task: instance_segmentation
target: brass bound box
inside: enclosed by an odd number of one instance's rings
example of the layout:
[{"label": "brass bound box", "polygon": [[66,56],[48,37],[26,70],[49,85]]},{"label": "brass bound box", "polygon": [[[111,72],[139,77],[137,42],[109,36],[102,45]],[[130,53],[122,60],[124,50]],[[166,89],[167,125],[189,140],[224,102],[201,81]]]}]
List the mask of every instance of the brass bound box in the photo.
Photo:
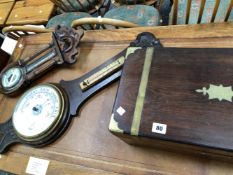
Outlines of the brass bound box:
[{"label": "brass bound box", "polygon": [[149,47],[147,48],[139,49],[134,53],[129,55],[125,62],[123,69],[121,78],[118,89],[109,127],[110,131],[124,140],[130,143],[160,147],[167,149],[187,151],[199,151],[203,153],[213,153],[222,155],[231,155],[233,148],[233,105],[232,101],[233,93],[233,49],[223,48],[214,49],[208,48],[163,48]]}]

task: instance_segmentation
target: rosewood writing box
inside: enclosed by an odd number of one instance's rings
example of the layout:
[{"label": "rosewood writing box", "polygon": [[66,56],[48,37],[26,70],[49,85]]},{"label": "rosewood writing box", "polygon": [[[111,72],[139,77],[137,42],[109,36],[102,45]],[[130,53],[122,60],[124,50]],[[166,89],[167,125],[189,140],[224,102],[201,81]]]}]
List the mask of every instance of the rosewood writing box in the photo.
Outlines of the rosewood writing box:
[{"label": "rosewood writing box", "polygon": [[233,83],[233,49],[224,48],[224,49],[209,48],[205,49],[171,48],[165,48],[147,47],[149,48],[140,49],[128,56],[123,68],[122,74],[118,89],[109,127],[111,132],[129,143],[152,146],[185,151],[199,151],[203,153],[213,153],[222,155],[231,155],[233,152],[233,105],[232,101],[233,93],[232,87]]}]

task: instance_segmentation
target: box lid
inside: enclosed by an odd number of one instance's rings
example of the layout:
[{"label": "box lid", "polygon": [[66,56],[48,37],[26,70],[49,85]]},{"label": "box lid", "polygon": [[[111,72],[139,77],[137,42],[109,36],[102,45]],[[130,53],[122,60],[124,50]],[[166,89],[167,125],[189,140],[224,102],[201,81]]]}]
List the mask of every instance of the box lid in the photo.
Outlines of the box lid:
[{"label": "box lid", "polygon": [[233,150],[233,105],[232,101],[233,93],[232,87],[233,83],[232,74],[233,76],[233,49],[229,49],[225,48],[221,49],[211,48],[202,49],[194,48],[157,48],[150,47],[138,50],[133,54],[129,55],[125,62],[117,94],[109,127],[110,131],[123,134],[157,139],[208,147],[227,150]]}]

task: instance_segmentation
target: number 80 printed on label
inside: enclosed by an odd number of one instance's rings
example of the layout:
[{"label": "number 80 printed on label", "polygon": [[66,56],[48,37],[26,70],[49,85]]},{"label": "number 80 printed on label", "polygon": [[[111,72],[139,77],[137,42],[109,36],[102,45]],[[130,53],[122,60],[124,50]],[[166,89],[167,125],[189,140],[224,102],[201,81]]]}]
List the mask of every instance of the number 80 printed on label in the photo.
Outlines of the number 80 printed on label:
[{"label": "number 80 printed on label", "polygon": [[152,132],[162,134],[166,134],[167,126],[166,124],[156,123],[154,122],[152,126]]}]

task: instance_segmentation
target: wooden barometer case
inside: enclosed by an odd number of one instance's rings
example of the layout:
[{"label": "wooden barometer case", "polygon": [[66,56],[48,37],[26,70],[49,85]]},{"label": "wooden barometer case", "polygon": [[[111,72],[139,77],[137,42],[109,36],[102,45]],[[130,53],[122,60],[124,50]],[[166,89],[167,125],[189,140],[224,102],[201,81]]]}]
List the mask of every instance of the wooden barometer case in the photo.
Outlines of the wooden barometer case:
[{"label": "wooden barometer case", "polygon": [[117,80],[118,80],[121,75],[121,69],[128,55],[137,54],[137,51],[145,47],[159,45],[159,41],[150,33],[143,33],[138,35],[137,39],[131,43],[129,47],[83,76],[74,80],[68,81],[61,81],[59,84],[49,83],[40,84],[26,91],[19,99],[13,111],[12,116],[7,122],[0,125],[0,153],[4,152],[12,143],[20,143],[36,147],[44,146],[56,140],[66,129],[74,116],[77,116],[80,106],[93,95],[108,85]]},{"label": "wooden barometer case", "polygon": [[83,30],[75,30],[71,28],[63,26],[57,26],[52,34],[52,43],[46,47],[40,50],[33,55],[29,57],[23,58],[19,60],[15,63],[8,65],[2,72],[0,76],[0,92],[7,95],[14,95],[18,93],[24,87],[30,84],[34,80],[56,65],[68,64],[67,65],[73,64],[77,61],[78,53],[79,55],[78,48],[79,42],[83,35]]}]

